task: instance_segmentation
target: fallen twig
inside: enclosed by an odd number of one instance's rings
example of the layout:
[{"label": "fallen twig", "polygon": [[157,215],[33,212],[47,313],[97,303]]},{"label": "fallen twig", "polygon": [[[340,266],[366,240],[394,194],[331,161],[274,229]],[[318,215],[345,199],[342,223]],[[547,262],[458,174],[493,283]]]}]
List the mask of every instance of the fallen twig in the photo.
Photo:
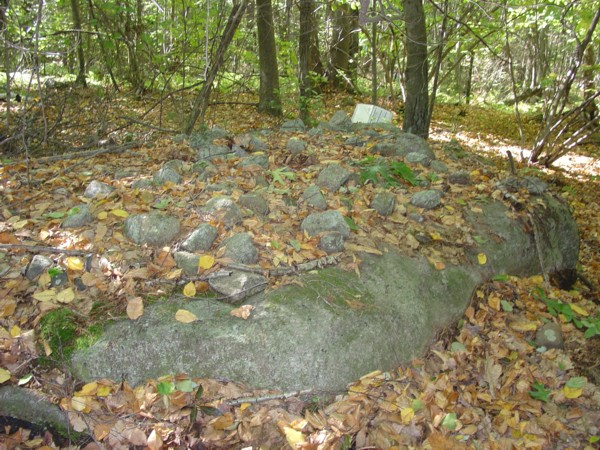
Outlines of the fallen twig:
[{"label": "fallen twig", "polygon": [[53,247],[42,246],[22,244],[0,244],[0,249],[22,249],[32,253],[60,253],[73,256],[86,256],[90,255],[90,252],[79,250],[74,250],[64,249]]}]

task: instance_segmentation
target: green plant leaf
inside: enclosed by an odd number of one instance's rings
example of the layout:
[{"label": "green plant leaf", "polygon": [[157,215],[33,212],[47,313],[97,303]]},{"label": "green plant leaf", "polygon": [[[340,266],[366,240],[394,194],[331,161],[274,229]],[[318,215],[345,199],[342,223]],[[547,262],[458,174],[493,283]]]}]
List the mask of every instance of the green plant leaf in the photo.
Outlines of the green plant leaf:
[{"label": "green plant leaf", "polygon": [[551,391],[545,388],[544,384],[543,384],[539,382],[535,382],[532,387],[534,389],[528,392],[531,398],[546,402],[549,400],[549,396],[551,392]]},{"label": "green plant leaf", "polygon": [[162,395],[168,395],[174,392],[175,388],[173,382],[160,382],[157,386],[157,392]]}]

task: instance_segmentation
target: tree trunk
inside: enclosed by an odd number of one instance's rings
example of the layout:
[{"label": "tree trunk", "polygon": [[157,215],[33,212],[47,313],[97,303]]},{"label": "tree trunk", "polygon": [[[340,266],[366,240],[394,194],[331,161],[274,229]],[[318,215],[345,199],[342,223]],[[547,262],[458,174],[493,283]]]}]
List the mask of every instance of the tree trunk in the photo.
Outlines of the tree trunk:
[{"label": "tree trunk", "polygon": [[407,94],[404,119],[403,130],[425,138],[428,138],[429,126],[428,101],[428,74],[427,51],[427,39],[425,19],[422,0],[403,0],[404,16],[406,32],[405,42],[407,54],[406,69],[406,80]]},{"label": "tree trunk", "polygon": [[257,25],[259,58],[260,72],[259,111],[268,113],[275,116],[282,116],[282,108],[279,89],[279,75],[273,21],[272,6],[271,0],[256,0],[257,14],[256,21]]},{"label": "tree trunk", "polygon": [[351,92],[355,91],[355,74],[352,70],[351,62],[354,58],[354,40],[356,16],[348,4],[342,4],[337,7],[333,14],[333,28],[330,52],[330,66],[328,69],[328,81],[336,89],[342,88]]},{"label": "tree trunk", "polygon": [[77,73],[76,83],[84,87],[87,85],[86,78],[85,60],[82,37],[81,31],[82,27],[81,13],[80,9],[79,0],[71,0],[71,9],[74,28],[76,32],[76,36],[77,44],[76,42],[78,65],[78,75]]},{"label": "tree trunk", "polygon": [[299,110],[300,118],[306,123],[310,123],[309,104],[309,98],[313,95],[312,88],[312,84],[309,75],[310,41],[311,29],[312,0],[299,0],[298,6],[300,11],[299,24],[299,45],[298,49],[299,71],[299,100],[300,106]]},{"label": "tree trunk", "polygon": [[184,131],[185,134],[191,134],[198,119],[200,119],[200,123],[203,124],[214,80],[224,61],[224,56],[232,40],[244,14],[247,6],[247,0],[242,0],[234,4],[221,38],[216,54],[212,61],[203,87],[198,95]]},{"label": "tree trunk", "polygon": [[[4,68],[6,77],[6,97],[7,101],[6,106],[6,119],[5,123],[7,131],[10,131],[11,119],[11,82],[10,57],[10,52],[9,54],[10,47],[7,30],[6,18],[6,14],[9,4],[9,0],[0,0],[0,36],[3,41]],[[4,139],[5,138],[0,138],[0,144]]]}]

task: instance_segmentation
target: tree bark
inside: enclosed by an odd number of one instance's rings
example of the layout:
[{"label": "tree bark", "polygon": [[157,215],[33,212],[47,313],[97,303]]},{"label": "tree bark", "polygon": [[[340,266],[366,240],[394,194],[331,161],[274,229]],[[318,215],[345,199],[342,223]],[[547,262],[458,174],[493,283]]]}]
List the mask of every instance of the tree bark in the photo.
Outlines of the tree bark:
[{"label": "tree bark", "polygon": [[298,49],[299,71],[299,111],[300,119],[307,123],[310,121],[309,108],[309,99],[312,95],[312,86],[309,75],[310,40],[311,28],[312,0],[299,0],[298,6],[300,11],[299,24],[299,45]]},{"label": "tree bark", "polygon": [[216,54],[212,61],[204,84],[196,99],[191,113],[184,131],[185,134],[191,134],[198,119],[202,125],[204,121],[204,116],[207,108],[214,80],[224,61],[224,56],[231,42],[245,12],[247,5],[247,0],[242,0],[234,4],[221,38]]},{"label": "tree bark", "polygon": [[406,99],[403,131],[415,134],[424,138],[428,137],[429,129],[428,96],[428,73],[427,50],[427,39],[425,19],[422,0],[403,0],[405,27],[405,41],[407,56],[405,75],[407,92]]},{"label": "tree bark", "polygon": [[279,74],[273,21],[272,4],[271,0],[256,0],[257,14],[256,18],[258,38],[260,77],[259,102],[259,111],[268,113],[275,116],[282,116],[282,108],[279,89]]},{"label": "tree bark", "polygon": [[356,47],[353,42],[357,27],[357,17],[354,10],[347,4],[338,5],[333,14],[333,29],[330,50],[330,66],[328,69],[328,82],[335,88],[343,88],[351,92],[355,91],[355,74],[352,63],[355,56]]},{"label": "tree bark", "polygon": [[79,0],[71,0],[71,9],[74,28],[76,32],[76,36],[77,44],[76,42],[78,65],[78,72],[76,82],[85,88],[87,84],[86,79],[85,58],[82,37],[81,31],[82,27],[81,13],[80,9]]}]

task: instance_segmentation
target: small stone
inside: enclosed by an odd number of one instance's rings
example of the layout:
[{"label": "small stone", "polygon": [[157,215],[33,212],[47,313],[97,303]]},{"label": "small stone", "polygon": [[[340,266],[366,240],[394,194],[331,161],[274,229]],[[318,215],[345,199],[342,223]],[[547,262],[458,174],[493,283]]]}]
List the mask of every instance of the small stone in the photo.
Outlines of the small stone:
[{"label": "small stone", "polygon": [[83,195],[87,198],[103,197],[107,196],[114,191],[114,188],[107,184],[99,181],[93,180],[87,187]]},{"label": "small stone", "polygon": [[245,264],[255,264],[258,260],[258,252],[253,243],[251,236],[247,233],[237,233],[227,240],[224,244],[225,249],[224,256],[238,263]]},{"label": "small stone", "polygon": [[448,176],[448,180],[451,184],[464,185],[469,185],[470,183],[470,173],[467,171],[463,170],[452,173]]},{"label": "small stone", "polygon": [[182,269],[185,274],[189,276],[194,276],[198,274],[199,260],[200,256],[186,251],[179,251],[174,253],[173,257],[178,267]]},{"label": "small stone", "polygon": [[255,214],[262,216],[268,215],[269,208],[267,203],[262,196],[254,193],[249,193],[243,195],[239,197],[238,203],[244,208],[251,210]]},{"label": "small stone", "polygon": [[331,164],[326,167],[320,172],[316,181],[316,184],[322,188],[327,189],[332,192],[336,192],[347,180],[350,176],[351,172],[346,169],[342,166],[338,164]]},{"label": "small stone", "polygon": [[409,152],[405,157],[406,162],[413,164],[420,164],[424,166],[429,166],[433,159],[432,155],[428,154],[424,154],[416,152]]},{"label": "small stone", "polygon": [[293,137],[291,138],[290,138],[286,144],[286,150],[287,150],[292,154],[297,154],[303,152],[307,147],[307,143],[304,141],[300,139]]},{"label": "small stone", "polygon": [[159,184],[163,184],[167,182],[171,182],[175,184],[179,184],[182,178],[177,171],[169,167],[165,166],[158,171],[154,176],[154,181]]},{"label": "small stone", "polygon": [[53,261],[49,258],[42,255],[35,255],[27,267],[25,273],[26,278],[32,281],[47,270],[47,269],[53,265]]},{"label": "small stone", "polygon": [[76,228],[81,227],[90,223],[93,221],[93,217],[89,209],[89,205],[80,205],[75,207],[70,210],[70,215],[64,220],[62,224],[62,228]]},{"label": "small stone", "polygon": [[255,165],[265,168],[265,169],[269,167],[268,155],[264,154],[254,154],[246,158],[242,158],[238,164],[239,167],[246,167],[250,166]]},{"label": "small stone", "polygon": [[141,179],[134,181],[132,184],[132,189],[146,189],[151,188],[154,184],[154,182],[150,179]]},{"label": "small stone", "polygon": [[324,251],[329,254],[342,252],[344,249],[344,238],[341,233],[337,232],[332,232],[323,235],[320,239],[319,243],[319,247]]},{"label": "small stone", "polygon": [[285,132],[295,132],[293,131],[301,132],[305,131],[306,127],[304,123],[301,119],[297,118],[298,119],[289,120],[283,123],[280,129],[280,131]]},{"label": "small stone", "polygon": [[224,223],[226,227],[231,228],[241,222],[243,218],[240,208],[234,203],[232,199],[226,196],[220,196],[210,199],[199,211],[200,215],[207,215],[215,219],[220,220]]},{"label": "small stone", "polygon": [[318,210],[325,210],[327,207],[327,203],[325,197],[318,186],[314,185],[310,185],[303,193],[302,198],[308,205]]},{"label": "small stone", "polygon": [[311,214],[304,219],[301,224],[301,230],[307,232],[309,236],[314,236],[323,232],[330,232],[335,231],[340,233],[344,238],[348,238],[350,235],[350,228],[339,211],[335,210],[331,210],[323,212]]},{"label": "small stone", "polygon": [[424,216],[421,215],[416,213],[409,213],[407,216],[408,219],[413,221],[417,223],[423,223],[425,220]]},{"label": "small stone", "polygon": [[232,304],[239,304],[242,300],[265,290],[268,284],[266,278],[261,275],[257,274],[239,271],[233,271],[228,277],[217,277],[209,279],[209,284],[211,289],[224,296],[221,301]]},{"label": "small stone", "polygon": [[442,162],[438,160],[433,160],[430,164],[430,169],[438,173],[447,173],[449,170],[448,166]]},{"label": "small stone", "polygon": [[433,209],[437,207],[441,204],[442,192],[435,190],[426,190],[415,193],[411,198],[410,202],[412,205],[426,209]]},{"label": "small stone", "polygon": [[125,220],[124,227],[124,235],[133,242],[140,245],[145,244],[156,246],[162,246],[171,243],[178,236],[180,228],[179,220],[175,217],[169,216],[154,212],[155,213],[148,213],[132,215]]},{"label": "small stone", "polygon": [[209,224],[201,224],[182,242],[181,247],[184,250],[189,252],[204,251],[208,251],[218,236],[218,232],[217,228]]},{"label": "small stone", "polygon": [[380,192],[375,195],[371,203],[371,208],[376,210],[380,215],[384,216],[388,216],[393,213],[396,199],[395,195],[389,192]]},{"label": "small stone", "polygon": [[543,347],[547,349],[551,349],[553,348],[560,349],[564,349],[564,343],[563,334],[560,325],[553,322],[549,322],[544,325],[537,330],[535,342],[537,347]]}]

